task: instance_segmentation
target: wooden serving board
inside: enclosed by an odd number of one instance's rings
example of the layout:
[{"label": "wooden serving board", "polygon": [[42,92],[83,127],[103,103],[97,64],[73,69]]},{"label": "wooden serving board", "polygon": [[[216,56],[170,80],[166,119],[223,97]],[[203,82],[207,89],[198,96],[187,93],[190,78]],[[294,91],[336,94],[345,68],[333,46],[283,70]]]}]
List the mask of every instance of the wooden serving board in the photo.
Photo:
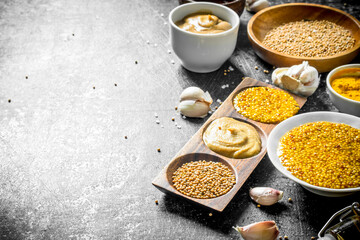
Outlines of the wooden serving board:
[{"label": "wooden serving board", "polygon": [[[233,106],[233,98],[243,89],[256,86],[269,87],[284,90],[257,80],[247,77],[241,82],[222,104],[185,145],[151,183],[163,192],[188,200],[192,202],[220,212],[222,212],[244,183],[262,159],[266,153],[267,138],[271,131],[277,124],[269,124],[257,122],[247,118],[238,113]],[[232,170],[236,177],[236,183],[232,189],[226,194],[216,198],[206,199],[198,199],[187,196],[179,192],[173,187],[172,180],[173,172],[185,162],[203,160],[221,162],[226,165]],[[261,137],[262,145],[262,149],[260,153],[253,157],[245,159],[235,159],[225,157],[210,150],[205,144],[202,139],[203,133],[211,122],[216,119],[225,116],[249,123],[255,128]],[[307,99],[288,92],[293,96],[301,108],[303,106]]]}]

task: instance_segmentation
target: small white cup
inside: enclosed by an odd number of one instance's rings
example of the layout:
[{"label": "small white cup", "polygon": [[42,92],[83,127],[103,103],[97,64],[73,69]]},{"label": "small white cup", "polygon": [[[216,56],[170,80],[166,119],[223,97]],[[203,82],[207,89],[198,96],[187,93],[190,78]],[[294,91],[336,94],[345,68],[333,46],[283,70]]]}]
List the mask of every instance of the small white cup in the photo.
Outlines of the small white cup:
[{"label": "small white cup", "polygon": [[[173,50],[182,62],[182,65],[187,69],[194,72],[203,73],[211,72],[219,69],[224,62],[232,55],[236,45],[240,20],[236,12],[229,8],[219,4],[203,2],[198,2],[181,5],[172,10],[169,15],[170,29],[170,40]],[[197,12],[210,12],[223,20],[229,22],[232,26],[232,28],[221,33],[211,34],[199,34],[186,31],[178,27],[175,23],[188,15]]]},{"label": "small white cup", "polygon": [[326,80],[327,90],[330,98],[333,103],[339,110],[339,111],[357,116],[360,116],[360,101],[356,101],[345,97],[336,92],[332,87],[330,81],[333,75],[339,71],[344,69],[353,68],[360,68],[360,64],[350,64],[346,65],[343,65],[332,70],[327,76]]}]

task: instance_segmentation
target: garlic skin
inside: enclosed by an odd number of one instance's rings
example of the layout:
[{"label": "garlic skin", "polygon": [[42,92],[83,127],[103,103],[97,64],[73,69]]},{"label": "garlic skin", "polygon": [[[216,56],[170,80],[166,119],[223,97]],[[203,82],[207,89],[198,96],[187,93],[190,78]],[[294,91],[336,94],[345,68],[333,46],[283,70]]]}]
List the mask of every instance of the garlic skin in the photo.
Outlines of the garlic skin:
[{"label": "garlic skin", "polygon": [[279,234],[279,230],[274,221],[266,221],[262,222],[258,222],[242,227],[234,227],[235,230],[239,232],[244,239],[245,240],[275,240]]},{"label": "garlic skin", "polygon": [[268,206],[272,205],[276,203],[283,198],[283,191],[280,191],[272,188],[266,187],[256,187],[251,189],[250,188],[250,193],[249,193],[252,200],[261,205]]},{"label": "garlic skin", "polygon": [[246,0],[245,6],[247,11],[252,12],[257,12],[261,10],[270,6],[269,2],[266,0]]},{"label": "garlic skin", "polygon": [[202,118],[206,117],[209,111],[211,110],[210,107],[213,101],[209,93],[205,92],[201,89],[197,87],[188,87],[181,93],[180,98],[180,103],[178,107],[180,111],[184,116],[189,117],[198,118]]},{"label": "garlic skin", "polygon": [[294,93],[302,95],[307,97],[313,94],[316,90],[318,86],[320,81],[320,77],[318,71],[313,67],[309,65],[307,61],[305,61],[301,64],[292,66],[289,68],[276,68],[272,74],[272,80],[273,84],[285,89],[289,90]]}]

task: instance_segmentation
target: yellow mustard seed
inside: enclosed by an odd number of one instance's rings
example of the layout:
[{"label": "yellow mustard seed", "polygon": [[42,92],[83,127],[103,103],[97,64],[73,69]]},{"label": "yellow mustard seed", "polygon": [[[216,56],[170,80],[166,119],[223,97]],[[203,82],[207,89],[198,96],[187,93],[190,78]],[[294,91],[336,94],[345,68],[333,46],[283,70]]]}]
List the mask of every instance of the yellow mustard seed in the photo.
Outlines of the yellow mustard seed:
[{"label": "yellow mustard seed", "polygon": [[321,121],[304,124],[289,131],[280,140],[279,152],[280,151],[279,157],[283,166],[296,177],[310,184],[317,186],[336,189],[351,188],[360,187],[360,130],[345,124]]},{"label": "yellow mustard seed", "polygon": [[294,98],[289,94],[284,91],[278,89],[274,89],[269,87],[252,87],[240,92],[234,99],[233,103],[235,108],[239,113],[248,118],[259,122],[268,123],[277,123],[282,121],[294,115],[298,112],[300,108],[298,104]]},{"label": "yellow mustard seed", "polygon": [[235,176],[229,168],[225,165],[219,162],[208,161],[202,160],[189,162],[184,164],[176,170],[173,174],[172,179],[174,188],[178,190],[181,193],[187,196],[194,197],[192,198],[206,199],[218,197],[225,194],[231,190],[236,182]]}]

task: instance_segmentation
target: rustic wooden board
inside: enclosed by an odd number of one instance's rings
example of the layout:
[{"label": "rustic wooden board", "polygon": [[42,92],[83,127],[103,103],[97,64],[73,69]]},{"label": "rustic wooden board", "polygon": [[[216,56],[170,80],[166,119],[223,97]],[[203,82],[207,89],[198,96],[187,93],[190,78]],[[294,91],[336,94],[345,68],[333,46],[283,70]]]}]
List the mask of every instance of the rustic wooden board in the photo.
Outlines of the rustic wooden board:
[{"label": "rustic wooden board", "polygon": [[[171,161],[152,182],[153,185],[165,193],[180,197],[193,202],[217,211],[222,212],[244,183],[258,164],[263,158],[266,153],[267,137],[276,124],[269,124],[257,122],[240,115],[234,108],[232,102],[234,97],[244,88],[258,86],[278,88],[272,85],[247,77],[242,81],[228,97],[219,108],[204,124],[175,156]],[[172,180],[171,178],[174,171],[184,163],[198,160],[203,160],[221,162],[230,167],[236,176],[236,183],[232,189],[226,194],[216,198],[208,199],[200,199],[189,197],[177,191],[172,185]],[[210,150],[205,144],[202,139],[203,132],[212,121],[216,119],[225,116],[231,117],[241,121],[245,121],[255,127],[261,137],[262,143],[262,149],[260,153],[253,157],[245,159],[235,159],[225,157]],[[306,98],[290,93],[301,107],[306,103]]]}]

